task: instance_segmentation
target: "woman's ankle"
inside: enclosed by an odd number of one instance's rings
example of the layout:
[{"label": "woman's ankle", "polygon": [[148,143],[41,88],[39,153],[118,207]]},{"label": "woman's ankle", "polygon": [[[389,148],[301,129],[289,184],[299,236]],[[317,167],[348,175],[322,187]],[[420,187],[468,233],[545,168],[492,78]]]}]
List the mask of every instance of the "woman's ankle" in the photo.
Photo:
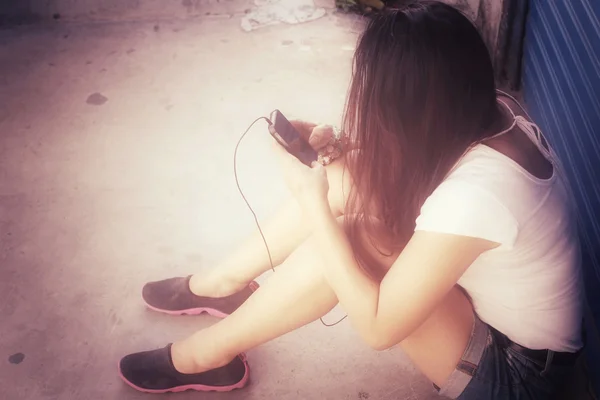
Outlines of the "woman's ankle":
[{"label": "woman's ankle", "polygon": [[214,272],[209,272],[202,274],[194,274],[189,281],[190,290],[195,294],[199,296],[216,298],[229,296],[238,292],[245,288],[249,282],[232,278],[225,275]]},{"label": "woman's ankle", "polygon": [[231,362],[236,356],[218,355],[214,350],[207,347],[203,348],[190,348],[191,345],[185,341],[173,343],[171,346],[171,357],[173,365],[178,372],[185,374],[190,374],[201,373],[224,366]]}]

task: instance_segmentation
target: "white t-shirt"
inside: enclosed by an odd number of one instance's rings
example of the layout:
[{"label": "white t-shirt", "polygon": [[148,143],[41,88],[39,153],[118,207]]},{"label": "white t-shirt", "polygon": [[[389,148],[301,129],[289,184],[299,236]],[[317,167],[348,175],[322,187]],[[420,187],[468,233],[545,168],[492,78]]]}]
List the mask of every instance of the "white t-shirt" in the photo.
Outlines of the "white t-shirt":
[{"label": "white t-shirt", "polygon": [[559,352],[574,352],[581,348],[582,286],[580,252],[576,222],[565,183],[554,167],[554,176],[545,180],[536,178],[510,158],[484,145],[477,145],[462,158],[455,168],[425,202],[416,221],[416,230],[446,233],[481,238],[499,243],[499,247],[484,253],[469,267],[457,283],[470,295],[475,311],[480,319],[501,332],[514,342],[531,349],[548,349]]}]

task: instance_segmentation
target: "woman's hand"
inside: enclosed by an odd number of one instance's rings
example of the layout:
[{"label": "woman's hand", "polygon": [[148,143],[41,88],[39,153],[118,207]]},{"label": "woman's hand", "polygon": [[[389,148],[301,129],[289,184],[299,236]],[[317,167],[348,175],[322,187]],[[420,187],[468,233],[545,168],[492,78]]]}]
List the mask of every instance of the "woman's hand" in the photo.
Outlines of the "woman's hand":
[{"label": "woman's hand", "polygon": [[313,162],[312,167],[306,166],[295,157],[287,152],[281,145],[274,141],[274,149],[278,155],[286,184],[304,211],[311,214],[320,211],[330,211],[328,197],[329,184],[327,178],[326,170],[324,166],[317,162]]},{"label": "woman's hand", "polygon": [[333,126],[329,125],[320,125],[299,120],[293,120],[289,122],[311,146],[314,150],[318,151],[326,147],[335,136],[335,132]]},{"label": "woman's hand", "polygon": [[336,159],[340,157],[348,147],[346,137],[337,129],[330,125],[319,125],[299,120],[292,120],[291,123],[300,134],[318,154],[318,162],[324,165],[328,165]]}]

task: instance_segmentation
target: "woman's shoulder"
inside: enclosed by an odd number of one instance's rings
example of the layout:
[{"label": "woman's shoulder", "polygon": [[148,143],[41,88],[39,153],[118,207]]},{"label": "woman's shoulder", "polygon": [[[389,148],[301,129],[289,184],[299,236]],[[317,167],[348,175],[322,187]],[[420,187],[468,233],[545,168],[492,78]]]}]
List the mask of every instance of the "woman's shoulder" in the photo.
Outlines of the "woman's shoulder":
[{"label": "woman's shoulder", "polygon": [[531,216],[540,210],[547,210],[541,216],[553,215],[565,211],[566,197],[561,197],[560,191],[553,191],[553,181],[539,183],[503,155],[481,144],[470,150],[425,201],[416,222],[416,230],[422,230],[448,233],[481,238],[499,243],[510,249],[513,246],[521,228],[531,220]]},{"label": "woman's shoulder", "polygon": [[[501,187],[509,185],[511,179],[507,179],[504,173],[498,174],[498,168],[506,168],[478,150],[474,149],[465,155],[446,178],[431,194],[423,204],[416,222],[416,230],[444,233],[479,238],[502,244],[506,247],[512,247],[518,234],[519,226],[519,220],[514,214],[509,199],[501,194],[505,191]],[[510,170],[506,173],[510,175]]]},{"label": "woman's shoulder", "polygon": [[475,146],[462,157],[446,178],[446,180],[462,180],[480,184],[492,188],[502,189],[503,186],[512,185],[527,186],[535,189],[551,185],[556,180],[556,174],[552,174],[549,178],[541,178],[534,175],[511,158],[496,150],[483,144],[480,144]]},{"label": "woman's shoulder", "polygon": [[[501,204],[514,215],[517,220],[522,220],[528,217],[533,209],[537,208],[547,199],[548,195],[559,181],[556,171],[549,179],[542,179],[533,175],[509,157],[487,146],[480,144],[471,149],[457,164],[438,188],[433,192],[431,196],[450,192],[463,191],[466,196],[476,193],[482,193],[481,201],[492,198],[497,202]],[[560,190],[557,195],[561,196],[558,200],[566,203],[567,199]]]}]

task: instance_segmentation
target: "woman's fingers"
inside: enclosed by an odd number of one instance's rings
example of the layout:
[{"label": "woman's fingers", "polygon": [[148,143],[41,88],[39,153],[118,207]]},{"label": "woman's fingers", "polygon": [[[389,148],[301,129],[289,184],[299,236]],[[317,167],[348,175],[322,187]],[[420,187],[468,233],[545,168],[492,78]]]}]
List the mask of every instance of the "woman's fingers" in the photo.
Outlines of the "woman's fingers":
[{"label": "woman's fingers", "polygon": [[301,164],[299,160],[294,156],[287,151],[284,147],[275,140],[273,140],[273,144],[272,145],[275,152],[281,163],[288,165],[291,164],[299,163]]},{"label": "woman's fingers", "polygon": [[335,135],[334,132],[333,127],[329,125],[319,125],[314,127],[308,141],[312,148],[316,150],[319,150],[326,146]]},{"label": "woman's fingers", "polygon": [[292,120],[290,122],[304,140],[308,142],[312,148],[318,151],[327,145],[331,139],[335,136],[333,128],[331,125],[317,125],[317,124],[299,120]]},{"label": "woman's fingers", "polygon": [[290,122],[291,124],[306,141],[309,141],[309,139],[311,135],[313,130],[317,125],[318,124],[307,122],[308,121],[296,120],[291,120]]}]

